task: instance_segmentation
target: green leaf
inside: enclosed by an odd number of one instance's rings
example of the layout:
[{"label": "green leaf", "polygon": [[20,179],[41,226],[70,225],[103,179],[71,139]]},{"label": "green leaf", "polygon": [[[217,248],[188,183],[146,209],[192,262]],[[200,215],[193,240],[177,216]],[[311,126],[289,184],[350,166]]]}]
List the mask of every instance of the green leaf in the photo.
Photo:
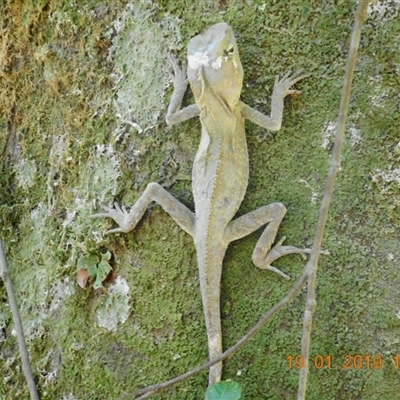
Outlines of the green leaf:
[{"label": "green leaf", "polygon": [[99,259],[98,255],[94,254],[90,254],[87,256],[81,256],[78,260],[77,264],[77,268],[78,270],[83,269],[88,269],[90,273],[90,267],[96,266],[99,261]]},{"label": "green leaf", "polygon": [[106,253],[98,255],[96,254],[90,254],[86,256],[82,256],[78,259],[77,266],[78,270],[84,269],[88,270],[90,276],[94,279],[94,283],[93,287],[96,289],[103,287],[102,283],[110,272],[112,268],[109,264],[109,260],[111,259],[111,253],[107,251]]},{"label": "green leaf", "polygon": [[236,382],[230,380],[228,381],[222,381],[212,385],[207,389],[206,396],[205,400],[237,400],[241,398],[242,393],[242,389],[240,385]]},{"label": "green leaf", "polygon": [[103,287],[102,283],[112,269],[108,261],[111,257],[111,253],[109,252],[105,252],[107,253],[101,254],[101,259],[97,266],[96,271],[96,278],[93,286],[94,288],[95,289]]},{"label": "green leaf", "polygon": [[108,250],[106,253],[102,253],[101,255],[101,259],[103,259],[100,261],[109,261],[111,257],[111,254]]}]

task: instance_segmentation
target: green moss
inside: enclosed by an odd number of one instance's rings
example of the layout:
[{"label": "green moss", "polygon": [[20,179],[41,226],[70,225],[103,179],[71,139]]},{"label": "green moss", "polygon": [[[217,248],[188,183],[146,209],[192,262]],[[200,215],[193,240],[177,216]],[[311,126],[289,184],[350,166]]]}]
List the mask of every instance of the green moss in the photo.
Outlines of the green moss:
[{"label": "green moss", "polygon": [[[56,0],[50,3],[43,1],[7,2],[0,18],[7,31],[2,43],[0,103],[0,150],[2,155],[0,204],[1,230],[21,311],[35,375],[42,399],[91,399],[116,398],[135,389],[173,377],[203,362],[207,357],[206,335],[197,276],[196,256],[192,240],[157,206],[152,206],[132,234],[103,236],[111,221],[87,219],[102,204],[111,204],[115,199],[131,206],[149,182],[158,181],[187,206],[193,207],[190,173],[200,134],[200,123],[194,120],[169,129],[162,122],[171,90],[166,55],[172,50],[183,60],[188,39],[209,25],[224,20],[234,27],[246,76],[241,99],[267,113],[275,75],[303,67],[313,75],[297,85],[302,95],[286,99],[283,128],[277,134],[268,133],[250,123],[246,124],[251,168],[248,192],[240,210],[240,215],[272,202],[280,201],[289,209],[277,236],[287,236],[286,244],[306,247],[311,245],[333,141],[332,129],[335,125],[355,5],[349,0],[331,3],[297,1],[213,2],[162,1],[118,2],[91,1],[79,2]],[[398,298],[399,146],[398,82],[395,77],[400,64],[397,45],[400,30],[395,3],[387,2],[393,9],[382,14],[377,7],[364,28],[350,109],[348,133],[323,246],[331,251],[331,256],[321,257],[311,354],[332,357],[332,368],[311,368],[308,398],[322,398],[395,399],[399,376],[393,360],[400,343]],[[233,378],[243,387],[245,399],[285,399],[295,397],[299,371],[289,368],[287,357],[299,354],[305,296],[303,292],[224,366],[224,378]],[[222,288],[224,347],[232,346],[265,312],[285,295],[292,284],[268,272],[255,269],[250,257],[261,231],[230,246],[225,259]],[[21,371],[4,286],[0,284],[0,294],[4,306],[0,313],[0,399],[29,397]],[[78,258],[89,251],[111,252],[116,282],[107,282],[108,290],[83,290],[74,282]],[[205,372],[154,398],[203,398],[208,380]],[[382,355],[383,368],[343,369],[346,354],[364,356]],[[296,278],[305,264],[299,255],[279,259],[274,265]],[[189,93],[184,104],[193,102]]]}]

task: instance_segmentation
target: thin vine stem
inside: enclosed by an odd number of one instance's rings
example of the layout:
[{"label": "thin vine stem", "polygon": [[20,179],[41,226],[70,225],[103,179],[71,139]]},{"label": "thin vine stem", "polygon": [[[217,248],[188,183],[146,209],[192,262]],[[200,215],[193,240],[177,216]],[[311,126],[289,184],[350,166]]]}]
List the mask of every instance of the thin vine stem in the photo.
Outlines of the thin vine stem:
[{"label": "thin vine stem", "polygon": [[39,400],[39,396],[33,376],[24,334],[17,302],[8,268],[2,240],[0,238],[0,274],[4,282],[6,288],[8,299],[12,313],[16,332],[22,364],[22,369],[28,384],[31,400]]},{"label": "thin vine stem", "polygon": [[304,367],[300,370],[297,400],[304,400],[306,391],[309,368],[309,358],[310,342],[312,327],[312,320],[316,305],[316,281],[319,255],[321,251],[322,240],[334,187],[336,177],[340,169],[341,153],[343,143],[352,83],[362,27],[367,16],[369,0],[360,0],[355,13],[355,19],[348,58],[345,72],[340,105],[333,153],[326,182],[322,201],[311,255],[306,267],[308,273],[307,284],[307,294],[306,307],[303,320],[303,330],[301,346],[301,352],[304,362]]},{"label": "thin vine stem", "polygon": [[216,363],[234,355],[237,351],[257,333],[277,312],[287,305],[299,294],[307,279],[307,273],[305,270],[303,273],[286,296],[269,310],[263,314],[259,320],[236,344],[214,359],[186,373],[176,377],[168,381],[149,386],[127,395],[123,396],[118,400],[123,400],[135,398],[138,400],[143,400],[148,398],[155,394],[165,390],[170,387],[210,367]]}]

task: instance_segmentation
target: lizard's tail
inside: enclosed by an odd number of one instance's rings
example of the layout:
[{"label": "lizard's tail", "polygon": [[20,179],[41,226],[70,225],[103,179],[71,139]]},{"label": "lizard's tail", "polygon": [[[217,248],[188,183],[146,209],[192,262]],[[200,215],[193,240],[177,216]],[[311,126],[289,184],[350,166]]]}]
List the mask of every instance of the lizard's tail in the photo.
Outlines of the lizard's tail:
[{"label": "lizard's tail", "polygon": [[[218,316],[218,322],[215,318],[213,322],[209,317],[207,330],[211,333],[208,334],[208,338],[209,356],[210,360],[215,358],[222,353],[222,340],[221,325],[219,315]],[[221,380],[222,370],[222,362],[219,362],[210,367],[209,374],[209,386]],[[213,314],[212,318],[215,316]]]},{"label": "lizard's tail", "polygon": [[[199,264],[200,285],[206,325],[207,330],[209,354],[209,358],[213,359],[222,353],[222,335],[221,328],[220,305],[220,285],[223,254],[217,259],[216,254],[218,252],[214,252],[213,260],[207,260],[207,262]],[[210,367],[209,375],[209,386],[221,380],[222,368],[222,361]],[[213,265],[212,269],[209,265]]]}]

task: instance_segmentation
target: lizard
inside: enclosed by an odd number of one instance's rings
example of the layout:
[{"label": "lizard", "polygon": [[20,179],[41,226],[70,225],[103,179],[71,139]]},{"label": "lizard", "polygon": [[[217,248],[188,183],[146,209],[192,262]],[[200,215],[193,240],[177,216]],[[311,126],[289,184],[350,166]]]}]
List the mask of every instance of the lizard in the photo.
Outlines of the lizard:
[{"label": "lizard", "polygon": [[[192,236],[196,250],[201,294],[204,311],[208,340],[209,358],[213,359],[222,353],[222,338],[220,312],[220,287],[223,259],[228,246],[231,242],[248,235],[264,225],[266,226],[254,249],[252,261],[259,268],[273,271],[286,278],[290,278],[270,263],[287,254],[298,253],[304,255],[312,250],[282,245],[284,238],[272,247],[280,224],[286,212],[285,206],[278,202],[267,205],[234,219],[247,189],[249,165],[244,123],[246,119],[270,131],[278,131],[282,125],[284,99],[287,95],[299,92],[291,86],[309,75],[300,72],[288,73],[281,79],[276,77],[272,97],[270,117],[240,101],[243,79],[243,68],[239,57],[237,44],[232,29],[225,21],[212,26],[189,41],[187,51],[187,66],[181,66],[175,57],[168,55],[174,72],[171,76],[174,88],[166,116],[166,125],[173,125],[195,117],[200,117],[202,130],[199,147],[193,163],[192,176],[192,185],[195,208],[194,213],[157,183],[151,182],[137,201],[130,209],[115,203],[113,207],[103,207],[105,212],[91,215],[92,218],[110,217],[120,226],[105,233],[126,233],[132,231],[141,219],[150,203],[155,201],[168,213],[182,229]],[[222,361],[211,367],[209,373],[209,386],[220,381],[222,372]],[[196,103],[181,109],[182,101],[189,81]]]}]

